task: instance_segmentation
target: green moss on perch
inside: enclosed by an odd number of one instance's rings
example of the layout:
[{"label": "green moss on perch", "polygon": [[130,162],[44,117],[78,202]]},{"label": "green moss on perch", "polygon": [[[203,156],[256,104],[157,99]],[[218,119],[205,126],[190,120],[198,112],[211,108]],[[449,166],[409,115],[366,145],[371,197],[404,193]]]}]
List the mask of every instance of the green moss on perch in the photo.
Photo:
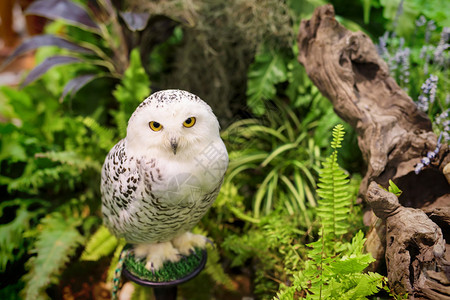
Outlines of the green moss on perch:
[{"label": "green moss on perch", "polygon": [[135,258],[135,257],[132,251],[124,260],[124,266],[128,272],[142,280],[150,282],[159,283],[177,281],[181,280],[184,283],[184,278],[189,279],[196,275],[204,266],[206,259],[206,251],[199,248],[196,248],[194,253],[189,256],[183,257],[177,262],[168,262],[164,263],[163,267],[153,273],[153,272],[145,268],[145,259],[140,260]]}]

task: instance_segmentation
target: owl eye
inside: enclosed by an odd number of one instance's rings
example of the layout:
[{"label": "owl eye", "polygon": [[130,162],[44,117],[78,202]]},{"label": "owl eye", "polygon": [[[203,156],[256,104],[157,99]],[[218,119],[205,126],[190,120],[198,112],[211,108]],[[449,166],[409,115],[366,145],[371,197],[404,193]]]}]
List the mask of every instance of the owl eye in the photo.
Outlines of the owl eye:
[{"label": "owl eye", "polygon": [[196,122],[196,118],[195,117],[191,117],[187,119],[186,119],[183,124],[184,127],[189,128],[193,126]]},{"label": "owl eye", "polygon": [[159,131],[163,128],[161,124],[155,121],[151,121],[150,123],[149,121],[149,127],[154,131]]}]

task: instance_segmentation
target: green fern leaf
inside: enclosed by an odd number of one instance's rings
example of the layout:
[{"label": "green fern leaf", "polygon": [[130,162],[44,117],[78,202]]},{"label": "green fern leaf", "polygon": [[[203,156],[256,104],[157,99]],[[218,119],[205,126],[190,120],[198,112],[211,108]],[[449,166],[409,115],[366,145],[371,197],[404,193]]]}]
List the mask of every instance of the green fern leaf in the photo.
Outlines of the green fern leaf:
[{"label": "green fern leaf", "polygon": [[101,171],[101,166],[102,166],[99,162],[92,159],[88,157],[84,157],[77,153],[72,151],[61,151],[59,152],[53,152],[39,153],[35,155],[35,157],[42,158],[47,158],[55,162],[58,162],[62,164],[70,166],[80,171],[87,170],[85,169],[91,168],[99,172]]},{"label": "green fern leaf", "polygon": [[339,124],[333,128],[333,139],[331,143],[331,147],[336,150],[326,160],[323,164],[323,168],[319,171],[319,180],[317,192],[320,198],[318,202],[319,204],[317,211],[322,223],[324,235],[326,241],[334,240],[348,232],[348,224],[347,219],[350,212],[350,201],[351,193],[348,184],[347,174],[339,167],[337,160],[337,149],[341,147],[341,143],[345,134],[343,125]]},{"label": "green fern leaf", "polygon": [[212,248],[208,247],[207,250],[208,259],[207,263],[205,267],[205,271],[215,282],[220,284],[224,286],[227,290],[233,290],[233,283],[231,279],[224,270],[222,266],[219,261],[220,260],[220,256],[219,252],[217,248]]},{"label": "green fern leaf", "polygon": [[128,119],[136,108],[150,93],[150,81],[141,63],[140,54],[138,49],[133,49],[130,54],[130,64],[125,72],[121,82],[113,92],[114,96],[120,105],[120,111],[124,112],[125,119]]},{"label": "green fern leaf", "polygon": [[117,238],[110,233],[108,229],[104,226],[100,226],[98,230],[93,234],[87,243],[84,251],[80,260],[95,261],[114,252],[115,249],[117,248],[118,242]]},{"label": "green fern leaf", "polygon": [[114,135],[114,131],[110,129],[104,127],[100,125],[97,121],[90,117],[83,117],[82,120],[83,124],[91,130],[97,135],[99,139],[98,146],[102,149],[109,151],[114,145],[115,136]]},{"label": "green fern leaf", "polygon": [[7,219],[10,217],[5,215],[6,209],[11,209],[16,208],[14,212],[16,217],[11,221],[0,225],[0,272],[4,272],[9,261],[11,263],[22,257],[26,249],[24,243],[23,233],[30,228],[30,223],[37,218],[39,214],[43,213],[44,209],[40,208],[31,210],[28,209],[32,205],[39,204],[43,207],[46,203],[40,200],[22,199],[15,199],[15,200],[0,202],[0,218],[5,217]]},{"label": "green fern leaf", "polygon": [[78,246],[83,243],[84,238],[80,234],[77,228],[81,223],[80,219],[75,219],[71,217],[67,218],[59,213],[53,213],[42,220],[35,244],[35,249],[31,252],[35,255],[27,262],[26,266],[29,271],[23,278],[26,284],[23,293],[24,298],[28,300],[44,299],[48,298],[44,291],[50,284],[57,282],[57,276],[73,254]]},{"label": "green fern leaf", "polygon": [[248,87],[246,93],[248,98],[247,103],[254,113],[261,116],[265,111],[263,100],[272,99],[275,97],[276,93],[275,85],[279,83],[287,80],[287,75],[286,64],[283,57],[279,54],[270,52],[270,51],[264,48],[256,55],[254,63],[250,67],[247,75],[248,79],[247,83]]},{"label": "green fern leaf", "polygon": [[[24,173],[19,177],[10,181],[8,187],[8,192],[17,191],[26,192],[29,194],[38,194],[39,188],[53,184],[57,182],[61,182],[63,178],[69,179],[63,183],[72,189],[75,185],[75,183],[80,181],[80,172],[78,169],[68,165],[58,165],[52,168],[36,169],[35,163],[29,163],[26,167]],[[53,187],[57,190],[57,185]]]}]

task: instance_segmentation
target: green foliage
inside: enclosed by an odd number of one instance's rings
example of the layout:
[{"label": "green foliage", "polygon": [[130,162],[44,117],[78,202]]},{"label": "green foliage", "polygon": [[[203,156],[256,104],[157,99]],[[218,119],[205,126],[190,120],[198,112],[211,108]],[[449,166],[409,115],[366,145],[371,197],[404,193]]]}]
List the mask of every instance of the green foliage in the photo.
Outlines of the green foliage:
[{"label": "green foliage", "polygon": [[318,168],[320,151],[310,133],[314,126],[314,123],[307,127],[302,125],[294,110],[286,104],[276,100],[274,110],[268,110],[265,119],[261,120],[255,119],[247,119],[238,121],[228,127],[222,135],[228,148],[230,161],[225,182],[233,182],[241,189],[244,182],[248,185],[257,186],[251,205],[254,217],[258,218],[262,215],[269,214],[274,207],[285,206],[290,213],[301,212],[307,225],[311,222],[307,210],[307,206],[316,206],[313,190],[316,184],[316,176]]},{"label": "green foliage", "polygon": [[389,185],[388,190],[389,192],[395,194],[399,198],[402,193],[402,192],[395,183],[391,180],[389,180]]},{"label": "green foliage", "polygon": [[[14,263],[16,259],[20,258],[24,253],[26,249],[25,241],[22,237],[24,232],[28,231],[34,222],[44,210],[41,206],[45,205],[44,201],[36,199],[15,199],[15,200],[0,202],[0,218],[4,220],[0,226],[0,271],[5,272],[8,262]],[[9,222],[5,222],[12,214],[16,217]],[[32,207],[38,205],[37,209]]]},{"label": "green foliage", "polygon": [[81,224],[81,219],[68,216],[64,216],[62,213],[56,212],[41,219],[40,228],[28,232],[27,236],[36,236],[35,249],[31,252],[37,256],[32,256],[27,263],[27,269],[30,271],[25,275],[24,279],[26,283],[23,293],[24,299],[47,299],[48,296],[45,294],[45,290],[51,282],[57,282],[56,274],[59,274],[64,266],[75,252],[76,248],[84,241],[84,238],[76,228]]},{"label": "green foliage", "polygon": [[226,255],[232,257],[231,266],[239,266],[253,264],[255,271],[255,286],[254,291],[258,298],[265,299],[270,299],[271,295],[275,293],[278,287],[278,280],[282,281],[286,281],[290,273],[297,271],[304,256],[304,250],[301,245],[304,243],[305,233],[301,228],[305,226],[297,215],[290,216],[285,210],[275,210],[268,215],[261,218],[259,224],[254,224],[242,234],[228,234],[221,246],[221,247],[230,254]]},{"label": "green foliage", "polygon": [[127,38],[124,34],[133,32],[137,37],[145,29],[150,15],[145,13],[136,14],[132,12],[120,12],[114,5],[120,5],[109,1],[97,0],[90,4],[85,1],[64,0],[55,5],[53,1],[45,0],[33,4],[27,9],[27,13],[33,15],[40,15],[58,22],[47,28],[51,30],[45,35],[34,36],[26,40],[10,57],[7,62],[11,61],[25,52],[43,47],[53,46],[59,48],[56,52],[47,57],[27,75],[21,86],[25,86],[37,80],[54,67],[70,65],[69,79],[64,75],[57,77],[68,79],[64,84],[64,88],[59,90],[61,101],[68,96],[72,97],[88,84],[100,78],[114,82],[121,79],[130,62],[130,51],[137,46],[140,39]]},{"label": "green foliage", "polygon": [[277,295],[277,299],[294,299],[296,295],[308,299],[362,299],[377,292],[383,286],[383,276],[375,273],[363,273],[364,269],[374,260],[371,255],[363,253],[365,239],[363,234],[360,230],[353,238],[351,243],[341,241],[342,237],[348,232],[348,216],[350,212],[351,203],[349,197],[350,193],[347,177],[337,163],[337,149],[341,147],[344,133],[342,125],[337,125],[333,130],[333,139],[330,146],[335,150],[324,163],[320,173],[318,193],[321,198],[319,202],[318,213],[322,226],[319,239],[309,245],[308,258],[300,271],[294,273],[292,286],[280,286],[281,290]]},{"label": "green foliage", "polygon": [[264,100],[274,99],[276,94],[276,89],[275,85],[286,80],[287,78],[287,73],[285,59],[280,53],[275,53],[266,47],[263,47],[255,57],[255,60],[250,67],[247,75],[248,79],[247,84],[247,103],[252,110],[257,115],[262,115],[265,111]]},{"label": "green foliage", "polygon": [[414,33],[410,39],[387,32],[379,39],[378,50],[380,54],[387,62],[391,75],[395,78],[397,82],[411,97],[417,104],[419,109],[425,112],[433,123],[433,128],[437,135],[442,131],[444,135],[444,141],[448,141],[450,137],[448,136],[450,120],[449,118],[450,104],[448,100],[450,96],[449,66],[450,56],[448,48],[449,37],[448,28],[440,28],[433,20],[429,20],[422,15],[416,20],[414,28]]},{"label": "green foliage", "polygon": [[88,242],[86,243],[84,251],[80,259],[83,260],[87,260],[94,261],[98,260],[102,257],[112,254],[119,244],[117,238],[110,233],[108,229],[104,226],[100,226],[94,234],[90,238]]},{"label": "green foliage", "polygon": [[[124,80],[116,89],[114,93],[117,99],[113,98],[111,92],[99,91],[97,96],[107,95],[104,100],[94,99],[92,94],[83,99],[83,91],[79,92],[75,101],[81,101],[82,105],[70,102],[59,102],[59,95],[66,80],[46,81],[50,78],[62,78],[65,71],[61,68],[55,68],[46,73],[43,79],[27,86],[21,90],[5,87],[0,87],[0,114],[8,121],[0,124],[0,165],[0,184],[9,194],[0,207],[1,217],[6,220],[0,227],[0,249],[2,270],[8,271],[18,267],[16,264],[30,256],[26,271],[16,289],[24,289],[24,297],[31,299],[46,298],[45,290],[58,283],[57,278],[75,252],[87,240],[80,236],[88,237],[93,226],[97,226],[101,221],[97,213],[100,204],[99,181],[102,163],[107,153],[119,138],[125,135],[126,121],[134,108],[149,94],[149,81],[142,67],[138,53],[133,50],[129,68],[123,73]],[[113,253],[118,244],[117,240],[104,230],[99,229],[98,234],[91,239],[81,259],[96,260]],[[100,102],[109,103],[112,108],[107,111],[116,118],[105,113],[105,108],[101,105],[87,113],[82,106]],[[12,220],[4,215],[5,211],[15,216]],[[5,290],[7,294],[18,294],[17,290],[13,291]],[[100,86],[101,82],[96,80],[96,85]],[[49,259],[47,253],[53,257]]]},{"label": "green foliage", "polygon": [[113,113],[117,125],[119,130],[120,136],[126,136],[126,128],[128,119],[136,108],[144,99],[150,95],[150,81],[142,66],[139,54],[138,49],[134,49],[131,53],[130,58],[130,64],[125,72],[121,82],[113,93],[114,96],[119,103],[119,110]]},{"label": "green foliage", "polygon": [[338,149],[341,148],[341,144],[344,134],[344,129],[343,125],[339,124],[333,128],[333,139],[330,146],[334,150],[330,157],[327,158],[319,174],[319,180],[317,192],[320,198],[319,198],[317,211],[323,227],[322,230],[328,234],[324,238],[334,240],[348,232],[348,216],[350,212],[350,193],[348,185],[349,181],[346,174],[339,166],[337,160]]},{"label": "green foliage", "polygon": [[388,24],[387,29],[394,31],[399,35],[407,38],[412,36],[415,28],[414,26],[414,22],[422,13],[426,18],[434,20],[439,26],[446,27],[450,26],[450,4],[446,1],[434,0],[430,1],[420,0],[412,0],[408,1],[396,0],[394,1],[380,0],[380,3],[383,7],[383,14],[386,19],[391,21]]}]

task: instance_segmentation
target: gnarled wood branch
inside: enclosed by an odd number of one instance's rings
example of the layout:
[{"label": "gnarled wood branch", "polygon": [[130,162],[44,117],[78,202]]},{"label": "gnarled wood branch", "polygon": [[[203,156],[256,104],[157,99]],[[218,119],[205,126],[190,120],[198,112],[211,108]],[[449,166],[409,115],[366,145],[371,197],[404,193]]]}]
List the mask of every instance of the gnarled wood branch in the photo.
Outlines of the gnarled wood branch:
[{"label": "gnarled wood branch", "polygon": [[[444,238],[450,239],[448,223],[442,222],[436,224],[431,216],[440,216],[441,220],[448,220],[450,212],[441,209],[450,206],[450,186],[443,173],[444,166],[450,162],[448,145],[442,145],[437,160],[418,175],[414,173],[414,167],[427,152],[435,149],[438,140],[431,127],[431,123],[426,114],[420,111],[410,97],[397,84],[389,74],[388,66],[378,54],[374,45],[368,36],[363,33],[349,31],[335,20],[333,7],[329,4],[316,9],[311,19],[301,22],[298,38],[299,54],[298,60],[305,68],[308,75],[321,92],[331,101],[337,114],[354,128],[358,134],[358,143],[368,167],[360,187],[360,197],[367,200],[367,192],[371,181],[386,187],[390,178],[404,191],[399,201],[389,202],[386,195],[376,192],[375,187],[371,186],[371,203],[376,214],[386,222],[378,227],[377,238],[369,237],[371,243],[381,248],[386,247],[388,275],[393,288],[397,291],[405,291],[412,295],[436,299],[434,293],[440,297],[449,297],[447,264],[449,259],[444,257],[445,245]],[[423,211],[403,206],[432,210],[429,217]],[[437,266],[437,260],[441,268],[431,269]],[[395,242],[390,242],[393,237]],[[395,255],[401,253],[406,255]]]}]

